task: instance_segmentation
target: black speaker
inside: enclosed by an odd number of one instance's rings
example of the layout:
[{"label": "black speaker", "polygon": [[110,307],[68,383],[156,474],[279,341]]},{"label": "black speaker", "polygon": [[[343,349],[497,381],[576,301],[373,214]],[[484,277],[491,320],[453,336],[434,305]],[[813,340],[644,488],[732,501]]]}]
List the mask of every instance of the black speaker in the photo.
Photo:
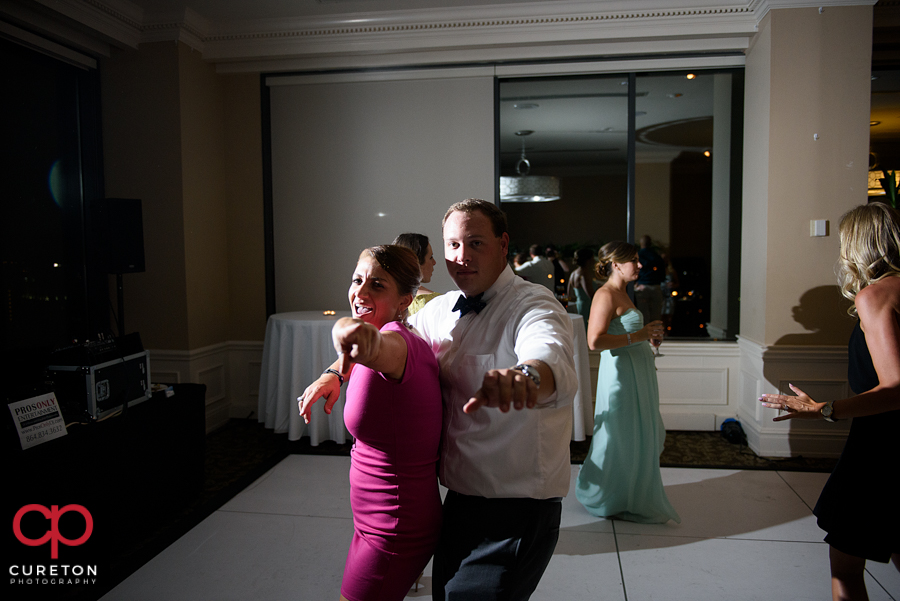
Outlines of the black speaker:
[{"label": "black speaker", "polygon": [[128,199],[109,198],[92,201],[92,213],[94,245],[97,250],[98,267],[103,271],[110,274],[137,273],[145,271],[145,266],[142,219],[142,207],[140,199]]}]

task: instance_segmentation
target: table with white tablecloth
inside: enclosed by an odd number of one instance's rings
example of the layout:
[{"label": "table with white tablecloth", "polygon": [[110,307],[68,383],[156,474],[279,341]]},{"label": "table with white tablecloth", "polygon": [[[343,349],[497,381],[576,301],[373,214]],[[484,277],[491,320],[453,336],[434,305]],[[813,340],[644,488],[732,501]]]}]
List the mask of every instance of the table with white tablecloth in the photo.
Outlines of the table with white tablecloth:
[{"label": "table with white tablecloth", "polygon": [[573,404],[573,429],[572,440],[581,441],[585,440],[587,434],[593,434],[593,399],[591,382],[589,349],[587,343],[586,329],[583,317],[579,314],[568,313],[572,323],[574,334],[574,358],[578,387]]},{"label": "table with white tablecloth", "polygon": [[318,400],[312,408],[310,424],[306,424],[300,415],[297,400],[307,386],[320,376],[322,372],[336,360],[337,356],[332,343],[331,332],[335,322],[342,317],[350,317],[350,311],[342,311],[326,316],[323,311],[299,311],[274,314],[269,317],[266,330],[260,380],[258,406],[258,420],[277,433],[288,433],[288,440],[298,440],[307,434],[313,447],[328,439],[342,444],[351,438],[342,420],[346,386],[342,388],[340,399],[335,403],[330,416],[324,413],[324,399]]},{"label": "table with white tablecloth", "polygon": [[[324,400],[317,401],[312,409],[310,425],[305,424],[299,413],[297,398],[337,357],[330,337],[335,320],[351,314],[347,310],[326,316],[323,311],[299,311],[271,315],[267,323],[259,389],[258,420],[277,433],[288,433],[288,440],[298,440],[307,434],[313,447],[328,439],[342,444],[351,438],[343,423],[344,390],[328,416],[324,411]],[[582,317],[576,314],[568,314],[572,321],[574,333],[575,361],[578,388],[573,405],[573,440],[585,440],[585,433],[592,433],[593,417],[589,358],[585,329]]]}]

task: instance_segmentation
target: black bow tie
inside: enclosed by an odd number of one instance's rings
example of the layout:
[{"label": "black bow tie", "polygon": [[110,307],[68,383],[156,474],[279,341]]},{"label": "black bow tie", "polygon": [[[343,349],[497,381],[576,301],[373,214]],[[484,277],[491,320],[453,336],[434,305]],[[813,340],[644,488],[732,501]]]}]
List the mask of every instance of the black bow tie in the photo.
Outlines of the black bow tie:
[{"label": "black bow tie", "polygon": [[460,317],[465,316],[468,312],[473,311],[477,314],[486,306],[486,302],[482,300],[483,293],[474,296],[468,297],[461,295],[458,299],[452,310],[453,311],[460,311]]}]

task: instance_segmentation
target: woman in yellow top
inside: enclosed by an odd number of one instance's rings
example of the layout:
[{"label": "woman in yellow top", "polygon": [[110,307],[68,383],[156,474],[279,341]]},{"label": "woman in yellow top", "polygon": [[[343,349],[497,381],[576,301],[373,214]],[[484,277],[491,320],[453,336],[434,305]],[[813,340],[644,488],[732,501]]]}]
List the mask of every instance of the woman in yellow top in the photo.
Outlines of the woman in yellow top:
[{"label": "woman in yellow top", "polygon": [[[415,233],[403,233],[396,237],[392,244],[408,248],[416,254],[420,267],[422,284],[430,283],[436,262],[433,256],[433,251],[427,236]],[[441,294],[434,292],[424,287],[420,286],[414,299],[408,310],[410,316],[423,307],[428,302]]]}]

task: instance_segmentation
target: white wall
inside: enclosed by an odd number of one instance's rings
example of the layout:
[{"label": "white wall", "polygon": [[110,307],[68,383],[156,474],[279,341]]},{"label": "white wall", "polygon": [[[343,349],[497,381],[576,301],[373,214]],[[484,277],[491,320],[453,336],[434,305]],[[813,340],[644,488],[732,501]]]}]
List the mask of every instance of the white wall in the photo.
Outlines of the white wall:
[{"label": "white wall", "polygon": [[471,197],[494,199],[494,130],[492,69],[484,75],[449,70],[423,72],[420,79],[334,82],[300,78],[270,79],[271,103],[276,312],[346,308],[350,275],[362,248],[388,243],[398,234],[409,230],[430,236],[438,264],[430,288],[441,292],[455,288],[443,266],[440,221],[450,204]]}]

